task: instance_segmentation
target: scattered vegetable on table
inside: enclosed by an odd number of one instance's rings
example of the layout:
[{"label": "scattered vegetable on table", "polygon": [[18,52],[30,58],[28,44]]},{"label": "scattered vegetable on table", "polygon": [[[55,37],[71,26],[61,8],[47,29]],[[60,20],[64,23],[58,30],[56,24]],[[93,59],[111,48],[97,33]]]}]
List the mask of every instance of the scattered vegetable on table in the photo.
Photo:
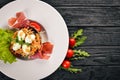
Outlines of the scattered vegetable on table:
[{"label": "scattered vegetable on table", "polygon": [[85,58],[90,56],[90,54],[89,53],[85,51],[80,49],[78,51],[77,47],[83,44],[87,38],[87,37],[83,35],[83,29],[80,29],[76,31],[70,36],[69,41],[69,46],[66,56],[65,60],[63,61],[60,67],[60,69],[62,69],[66,71],[68,71],[72,73],[82,72],[81,71],[83,70],[80,68],[76,68],[72,65],[72,61],[75,60],[85,59]]}]

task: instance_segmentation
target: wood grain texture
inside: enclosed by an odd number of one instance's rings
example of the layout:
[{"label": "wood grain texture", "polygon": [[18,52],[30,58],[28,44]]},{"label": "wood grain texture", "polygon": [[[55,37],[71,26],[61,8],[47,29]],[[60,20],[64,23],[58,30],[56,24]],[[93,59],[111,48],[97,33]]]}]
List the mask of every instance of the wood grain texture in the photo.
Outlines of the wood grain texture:
[{"label": "wood grain texture", "polygon": [[[109,6],[120,6],[120,1],[118,0],[73,0],[75,1],[71,0],[40,0],[50,4],[51,5],[55,7],[57,7],[61,6],[59,7],[64,6],[71,6],[69,7],[74,6],[104,6],[102,7]],[[13,0],[1,0],[0,3],[0,7],[3,5],[7,4],[8,2],[15,1]]]},{"label": "wood grain texture", "polygon": [[77,31],[79,29],[83,29],[84,31],[84,35],[87,36],[87,40],[86,41],[82,46],[120,46],[120,27],[88,27],[74,26],[68,26],[69,33],[70,35],[74,33],[74,31]]},{"label": "wood grain texture", "polygon": [[[120,24],[120,14],[119,16],[120,12],[120,7],[85,7],[79,6],[81,7],[77,6],[79,7],[64,7],[60,6],[62,7],[55,7],[60,13],[62,15],[66,22],[68,26],[119,26]],[[2,1],[0,2],[1,6],[1,7],[7,3],[8,2],[12,1],[14,0],[9,0],[6,2]]]},{"label": "wood grain texture", "polygon": [[119,78],[120,66],[87,66],[81,67],[83,66],[79,67],[80,68],[84,69],[83,70],[83,72],[81,73],[73,74],[62,70],[58,70],[49,77],[48,77],[42,80],[119,80]]},{"label": "wood grain texture", "polygon": [[[120,66],[78,66],[80,67],[76,67],[79,68],[83,69],[83,72],[75,74],[73,74],[69,72],[67,72],[63,70],[59,70],[59,69],[54,72],[54,73],[47,77],[41,80],[119,80],[119,78]],[[0,80],[14,80],[10,78],[1,73],[0,74],[2,77],[0,77]]]},{"label": "wood grain texture", "polygon": [[78,60],[72,61],[73,65],[78,66],[87,66],[92,65],[90,66],[94,65],[92,66],[97,65],[101,66],[105,65],[103,66],[107,65],[106,66],[112,65],[117,66],[115,65],[120,65],[120,48],[115,48],[101,47],[103,46],[98,47],[94,47],[94,49],[91,45],[90,47],[86,46],[88,47],[81,47],[78,49],[84,50],[90,53],[92,55],[90,57],[80,60]]},{"label": "wood grain texture", "polygon": [[76,5],[83,6],[120,6],[120,0],[41,0],[44,1],[54,6],[78,6]]},{"label": "wood grain texture", "polygon": [[[75,31],[81,28],[84,29],[84,35],[86,35],[88,37],[85,43],[79,47],[75,48],[77,49],[81,49],[86,51],[90,53],[92,55],[91,56],[87,58],[82,60],[72,61],[73,66],[77,67],[78,68],[82,68],[83,70],[83,72],[82,73],[72,74],[68,72],[61,70],[58,69],[56,72],[47,77],[41,80],[120,80],[120,0],[41,0],[46,2],[54,7],[58,10],[65,20],[65,21],[67,24],[69,32],[69,34],[71,34]],[[14,1],[12,0],[0,0],[0,8],[9,2]],[[4,74],[0,73],[0,80],[13,80],[4,75]]]},{"label": "wood grain texture", "polygon": [[14,79],[10,78],[2,73],[0,71],[0,80],[12,80]]},{"label": "wood grain texture", "polygon": [[68,26],[119,26],[120,24],[120,14],[119,16],[120,12],[120,7],[55,7],[60,13],[62,15],[66,22]]},{"label": "wood grain texture", "polygon": [[0,8],[4,6],[6,4],[12,1],[15,1],[13,0],[0,0]]},{"label": "wood grain texture", "polygon": [[83,47],[85,48],[80,48],[78,49],[84,50],[90,53],[92,55],[90,57],[80,60],[76,60],[72,62],[74,64],[72,65],[78,66],[82,66],[80,65],[85,66],[94,65],[92,66],[97,65],[101,66],[105,65],[103,66],[107,65],[105,66],[113,65],[111,66],[115,65],[113,66],[120,65],[120,48],[110,48],[106,47],[105,49],[105,47],[101,48],[103,47],[97,48],[99,47],[95,48],[92,48],[92,46],[88,48]]}]

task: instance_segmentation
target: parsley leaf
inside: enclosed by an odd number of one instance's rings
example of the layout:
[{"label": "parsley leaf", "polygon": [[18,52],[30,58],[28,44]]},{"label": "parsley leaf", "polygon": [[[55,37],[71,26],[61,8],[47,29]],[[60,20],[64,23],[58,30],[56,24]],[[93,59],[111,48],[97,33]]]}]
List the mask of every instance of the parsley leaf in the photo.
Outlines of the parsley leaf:
[{"label": "parsley leaf", "polygon": [[70,57],[70,60],[75,60],[84,59],[85,57],[89,57],[90,55],[88,52],[80,50],[74,50],[74,55],[71,59]]},{"label": "parsley leaf", "polygon": [[78,37],[83,35],[83,29],[79,29],[79,30],[74,32],[72,35],[72,37],[76,39]]},{"label": "parsley leaf", "polygon": [[87,38],[86,36],[82,36],[81,38],[77,38],[76,41],[76,43],[74,47],[75,47],[79,46],[83,44]]},{"label": "parsley leaf", "polygon": [[61,66],[59,69],[64,69],[62,70],[68,71],[72,73],[75,73],[82,72],[82,69],[72,67],[68,68],[67,69]]}]

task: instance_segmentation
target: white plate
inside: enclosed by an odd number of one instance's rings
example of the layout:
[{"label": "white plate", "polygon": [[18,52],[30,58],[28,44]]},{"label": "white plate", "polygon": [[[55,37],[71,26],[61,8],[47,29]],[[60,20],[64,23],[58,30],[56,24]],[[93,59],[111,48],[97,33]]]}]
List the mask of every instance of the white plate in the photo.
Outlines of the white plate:
[{"label": "white plate", "polygon": [[68,41],[69,37],[68,36],[68,32],[67,27],[63,19],[59,13],[52,7],[48,4],[44,2],[36,0],[18,0],[16,1],[10,2],[10,3],[6,5],[2,8],[1,7],[0,14],[0,28],[8,28],[7,24],[7,20],[17,12],[21,11],[25,12],[28,16],[26,16],[30,19],[35,20],[43,25],[47,32],[49,41],[51,41],[54,45],[53,53],[52,54],[49,60],[42,60],[38,59],[30,61],[26,61],[20,60],[18,58],[18,61],[12,64],[4,64],[1,60],[0,63],[0,71],[7,75],[8,76],[14,79],[19,80],[36,80],[44,78],[48,76],[54,72],[61,64],[65,57],[67,49],[68,49]]}]

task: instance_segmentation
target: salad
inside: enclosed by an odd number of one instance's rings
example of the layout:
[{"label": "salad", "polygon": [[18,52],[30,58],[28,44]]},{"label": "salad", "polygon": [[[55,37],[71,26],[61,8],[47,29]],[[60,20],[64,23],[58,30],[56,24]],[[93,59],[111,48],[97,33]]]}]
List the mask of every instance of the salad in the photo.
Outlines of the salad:
[{"label": "salad", "polygon": [[[39,58],[40,59],[49,59],[53,49],[53,44],[51,42],[47,41],[41,41],[43,40],[40,34],[45,32],[45,30],[41,24],[33,20],[27,19],[24,13],[22,12],[17,12],[15,17],[10,17],[12,18],[8,19],[8,26],[11,28],[7,31],[9,32],[6,32],[7,30],[0,29],[4,32],[9,33],[5,35],[8,35],[6,36],[11,35],[10,36],[5,38],[8,38],[3,40],[8,44],[5,44],[9,46],[6,47],[6,51],[4,51],[4,53],[0,49],[1,54],[0,52],[0,60],[2,60],[6,63],[7,62],[11,63],[17,60],[14,58],[18,58],[26,60],[31,60]],[[11,56],[11,61],[10,61],[7,59],[10,54]],[[4,44],[0,44],[5,48]],[[1,32],[0,35],[1,35],[5,36]],[[5,55],[3,58],[1,55],[4,55],[5,53]]]}]

